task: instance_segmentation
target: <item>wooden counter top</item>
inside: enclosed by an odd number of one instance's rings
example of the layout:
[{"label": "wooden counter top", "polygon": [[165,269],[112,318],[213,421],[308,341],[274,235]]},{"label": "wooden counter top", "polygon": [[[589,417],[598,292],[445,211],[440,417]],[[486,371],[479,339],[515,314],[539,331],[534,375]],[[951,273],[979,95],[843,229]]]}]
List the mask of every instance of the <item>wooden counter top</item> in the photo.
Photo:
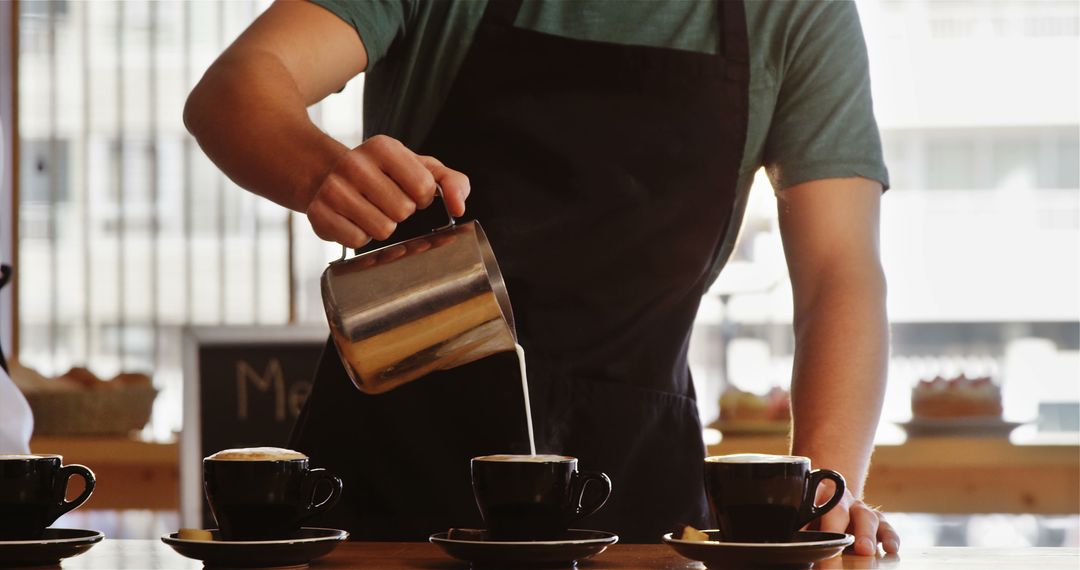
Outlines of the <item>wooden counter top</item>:
[{"label": "wooden counter top", "polygon": [[[1080,550],[1073,548],[994,548],[936,547],[923,549],[902,550],[899,556],[877,557],[842,556],[817,564],[814,569],[834,570],[847,569],[936,570],[946,568],[952,570],[1037,568],[1041,570],[1075,570],[1080,562]],[[355,569],[401,570],[414,569],[451,569],[468,568],[468,564],[449,558],[435,546],[427,543],[376,543],[351,542],[342,545],[332,553],[311,566],[322,570]],[[158,540],[106,540],[85,554],[64,561],[63,566],[66,570],[193,570],[202,568],[202,563],[181,557]],[[700,570],[704,565],[682,558],[665,545],[636,545],[616,544],[600,555],[578,566],[593,570],[628,569]]]}]

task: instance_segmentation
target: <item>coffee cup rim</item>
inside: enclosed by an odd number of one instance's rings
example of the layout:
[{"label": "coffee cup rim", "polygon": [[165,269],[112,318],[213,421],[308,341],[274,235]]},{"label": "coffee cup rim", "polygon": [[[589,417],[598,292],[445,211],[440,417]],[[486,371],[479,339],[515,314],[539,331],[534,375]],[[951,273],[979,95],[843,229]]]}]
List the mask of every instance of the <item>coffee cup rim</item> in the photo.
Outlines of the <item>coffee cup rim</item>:
[{"label": "coffee cup rim", "polygon": [[[474,462],[491,463],[532,463],[536,464],[555,463],[562,463],[577,462],[577,457],[555,454],[539,454],[535,455],[523,454],[491,454],[482,456],[474,457],[470,460]],[[546,459],[519,460],[515,459],[498,459],[501,458],[531,458],[529,457],[544,458]]]},{"label": "coffee cup rim", "polygon": [[31,453],[29,454],[0,454],[0,461],[35,461],[49,459],[47,460],[55,459],[63,461],[62,455],[58,454],[36,453]]},{"label": "coffee cup rim", "polygon": [[[263,462],[267,463],[278,462],[306,461],[310,459],[307,455],[296,450],[273,446],[253,446],[251,447],[238,447],[219,450],[203,458],[204,462],[210,461],[219,462],[241,462],[248,463]],[[230,456],[219,457],[223,454],[232,455]]]},{"label": "coffee cup rim", "polygon": [[714,464],[734,465],[769,464],[810,464],[810,457],[795,455],[761,454],[753,453],[740,453],[738,454],[731,454],[711,456],[705,458],[705,463]]},{"label": "coffee cup rim", "polygon": [[287,458],[260,458],[256,459],[234,458],[216,458],[206,457],[202,459],[204,463],[208,462],[221,463],[271,463],[294,462],[301,462],[311,460],[307,457]]}]

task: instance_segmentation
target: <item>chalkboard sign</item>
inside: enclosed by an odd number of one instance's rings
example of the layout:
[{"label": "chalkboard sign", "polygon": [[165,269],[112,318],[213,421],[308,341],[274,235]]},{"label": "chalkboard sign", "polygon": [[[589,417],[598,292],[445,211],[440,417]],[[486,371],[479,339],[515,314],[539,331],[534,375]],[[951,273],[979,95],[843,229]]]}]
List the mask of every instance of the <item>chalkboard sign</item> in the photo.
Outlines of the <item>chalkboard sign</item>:
[{"label": "chalkboard sign", "polygon": [[181,513],[183,526],[205,527],[210,521],[204,506],[201,476],[201,458],[223,449],[256,446],[285,446],[291,429],[310,390],[316,366],[329,334],[327,327],[292,326],[227,327],[189,327],[184,334],[184,422],[181,438]]}]

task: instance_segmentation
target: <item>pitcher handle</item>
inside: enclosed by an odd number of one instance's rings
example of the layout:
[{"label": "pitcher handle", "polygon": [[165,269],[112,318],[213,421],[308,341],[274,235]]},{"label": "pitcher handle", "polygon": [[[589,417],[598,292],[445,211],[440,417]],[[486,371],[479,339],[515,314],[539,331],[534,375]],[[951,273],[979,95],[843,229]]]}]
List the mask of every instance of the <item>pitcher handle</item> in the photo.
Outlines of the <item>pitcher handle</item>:
[{"label": "pitcher handle", "polygon": [[439,198],[447,217],[448,223],[432,230],[434,232],[452,228],[457,224],[447,205],[444,198],[444,192],[440,185],[436,182],[436,193]]},{"label": "pitcher handle", "polygon": [[[455,219],[449,210],[443,197],[443,191],[440,184],[436,184],[436,193],[442,204],[448,220],[447,224],[433,229],[432,232],[437,232],[455,227],[456,223]],[[348,254],[348,248],[343,243],[341,256],[333,262],[339,262],[345,260]]]}]

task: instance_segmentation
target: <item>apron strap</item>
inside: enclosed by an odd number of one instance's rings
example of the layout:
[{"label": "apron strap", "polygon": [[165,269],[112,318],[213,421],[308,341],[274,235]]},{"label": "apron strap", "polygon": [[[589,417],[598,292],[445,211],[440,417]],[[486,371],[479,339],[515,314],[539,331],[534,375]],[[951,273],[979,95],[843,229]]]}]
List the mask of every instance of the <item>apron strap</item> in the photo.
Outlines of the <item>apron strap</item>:
[{"label": "apron strap", "polygon": [[744,6],[743,1],[718,0],[717,13],[720,20],[720,29],[723,33],[722,48],[722,54],[725,64],[725,73],[728,80],[741,82],[749,77],[749,52]]},{"label": "apron strap", "polygon": [[493,26],[500,27],[512,27],[518,13],[522,4],[522,0],[488,0],[488,3],[479,26],[482,28]]}]

